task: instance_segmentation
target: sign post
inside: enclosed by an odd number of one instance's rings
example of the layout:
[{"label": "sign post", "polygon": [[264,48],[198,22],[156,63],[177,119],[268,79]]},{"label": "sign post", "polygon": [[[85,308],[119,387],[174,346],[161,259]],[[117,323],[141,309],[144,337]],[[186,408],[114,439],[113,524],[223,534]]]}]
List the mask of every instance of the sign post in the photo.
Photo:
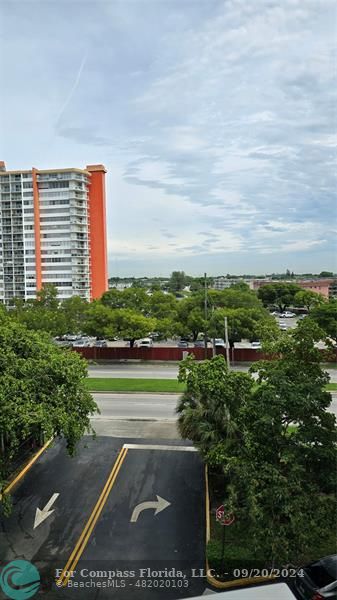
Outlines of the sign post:
[{"label": "sign post", "polygon": [[221,562],[220,573],[222,574],[223,570],[224,562],[225,538],[225,526],[230,526],[234,522],[235,518],[233,513],[226,510],[224,505],[220,505],[216,510],[216,520],[223,526],[222,541]]}]

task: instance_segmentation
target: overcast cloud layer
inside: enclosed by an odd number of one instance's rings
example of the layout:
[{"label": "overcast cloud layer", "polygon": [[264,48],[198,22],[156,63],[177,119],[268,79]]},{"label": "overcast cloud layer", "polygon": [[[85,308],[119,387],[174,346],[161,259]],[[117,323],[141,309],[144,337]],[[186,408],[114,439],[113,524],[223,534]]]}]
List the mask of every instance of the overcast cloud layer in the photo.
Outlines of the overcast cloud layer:
[{"label": "overcast cloud layer", "polygon": [[168,274],[175,268],[194,274],[249,273],[291,270],[302,272],[336,269],[337,210],[336,205],[336,60],[336,0],[199,0],[47,1],[4,2],[0,3],[1,38],[0,155],[9,169],[78,166],[102,162],[107,166],[108,233],[110,275]]}]

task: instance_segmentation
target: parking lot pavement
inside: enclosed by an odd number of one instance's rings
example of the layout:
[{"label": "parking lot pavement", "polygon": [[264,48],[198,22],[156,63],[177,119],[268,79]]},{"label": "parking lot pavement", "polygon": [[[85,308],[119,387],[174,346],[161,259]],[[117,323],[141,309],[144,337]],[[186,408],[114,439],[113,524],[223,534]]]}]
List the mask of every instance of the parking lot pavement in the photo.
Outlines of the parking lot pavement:
[{"label": "parking lot pavement", "polygon": [[[39,569],[42,584],[40,594],[52,598],[100,599],[113,597],[117,599],[180,598],[198,595],[205,589],[205,579],[196,577],[189,581],[183,576],[193,568],[202,570],[205,560],[205,541],[204,470],[199,456],[189,444],[184,450],[184,441],[167,441],[162,449],[158,449],[158,440],[147,441],[148,449],[133,447],[123,448],[123,440],[99,437],[95,440],[87,438],[80,445],[77,455],[73,458],[67,456],[64,445],[59,441],[41,456],[15,490],[13,496],[13,512],[9,518],[0,517],[1,536],[0,543],[1,562],[5,563],[18,558],[30,561]],[[64,567],[78,570],[78,574],[68,580],[65,587],[55,586],[55,576],[62,577]],[[51,511],[35,528],[37,508],[43,511],[53,499]],[[112,571],[135,571],[135,577],[120,577]],[[89,586],[76,588],[71,583],[77,582],[89,582]],[[110,581],[110,587],[98,587],[97,581]],[[104,572],[97,575],[97,571],[111,570],[111,574],[106,579]],[[166,574],[153,573],[167,569]],[[185,571],[180,577],[179,570]]]},{"label": "parking lot pavement", "polygon": [[[84,588],[88,599],[104,599],[112,596],[118,600],[139,599],[174,599],[191,597],[203,592],[205,588],[205,578],[191,577],[193,568],[197,574],[204,566],[205,536],[204,517],[205,513],[204,496],[204,469],[197,452],[165,448],[161,450],[143,449],[138,446],[127,450],[122,465],[93,532],[89,535],[87,543],[76,562],[76,548],[72,561],[67,563],[67,569],[75,572],[66,582],[66,587],[58,591],[56,598],[82,598]],[[156,514],[159,503],[162,510]],[[97,580],[101,583],[101,587],[96,587]],[[89,582],[92,587],[83,588]]]},{"label": "parking lot pavement", "polygon": [[[44,576],[49,577],[56,558],[60,560],[66,559],[73,544],[80,533],[83,520],[88,517],[97,497],[98,490],[102,488],[121,445],[121,441],[110,438],[99,438],[95,440],[87,436],[79,446],[76,456],[72,459],[66,452],[65,444],[59,440],[44,452],[18,485],[13,489],[12,496],[13,508],[10,517],[0,517],[0,558],[5,562],[20,558],[33,562]],[[43,510],[46,505],[53,498],[54,494],[59,494],[51,507],[53,512],[39,525],[34,529],[37,508]]]}]

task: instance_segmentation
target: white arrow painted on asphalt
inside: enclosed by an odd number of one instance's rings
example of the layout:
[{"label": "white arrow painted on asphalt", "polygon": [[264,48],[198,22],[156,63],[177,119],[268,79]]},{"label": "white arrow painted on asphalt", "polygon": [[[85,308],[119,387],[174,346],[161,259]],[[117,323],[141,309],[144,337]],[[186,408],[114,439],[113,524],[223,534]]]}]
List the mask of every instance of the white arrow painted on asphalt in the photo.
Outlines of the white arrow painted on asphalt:
[{"label": "white arrow painted on asphalt", "polygon": [[138,518],[142,511],[149,509],[155,509],[154,517],[155,516],[172,504],[156,494],[157,500],[158,501],[148,501],[141,503],[134,508],[130,521],[131,522],[137,522]]},{"label": "white arrow painted on asphalt", "polygon": [[54,512],[54,509],[50,510],[52,506],[58,497],[60,493],[54,493],[42,511],[38,508],[37,507],[36,512],[34,524],[34,529],[40,525],[44,520]]}]

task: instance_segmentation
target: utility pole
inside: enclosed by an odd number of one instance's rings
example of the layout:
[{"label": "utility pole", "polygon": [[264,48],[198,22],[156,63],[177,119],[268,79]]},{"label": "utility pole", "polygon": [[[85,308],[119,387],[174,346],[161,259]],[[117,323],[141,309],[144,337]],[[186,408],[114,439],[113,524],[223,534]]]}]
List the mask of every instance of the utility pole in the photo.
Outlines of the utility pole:
[{"label": "utility pole", "polygon": [[[214,357],[216,356],[216,352],[215,339],[213,335],[212,340],[212,356]],[[214,305],[212,305],[212,316],[214,312]]]},{"label": "utility pole", "polygon": [[207,359],[207,354],[208,354],[207,350],[208,346],[207,339],[207,319],[208,315],[207,298],[207,273],[204,273],[204,317],[205,321],[204,342],[204,358]]},{"label": "utility pole", "polygon": [[229,371],[230,369],[230,363],[229,348],[228,329],[228,319],[226,315],[225,320],[225,335],[226,353],[226,358],[228,369]]}]

